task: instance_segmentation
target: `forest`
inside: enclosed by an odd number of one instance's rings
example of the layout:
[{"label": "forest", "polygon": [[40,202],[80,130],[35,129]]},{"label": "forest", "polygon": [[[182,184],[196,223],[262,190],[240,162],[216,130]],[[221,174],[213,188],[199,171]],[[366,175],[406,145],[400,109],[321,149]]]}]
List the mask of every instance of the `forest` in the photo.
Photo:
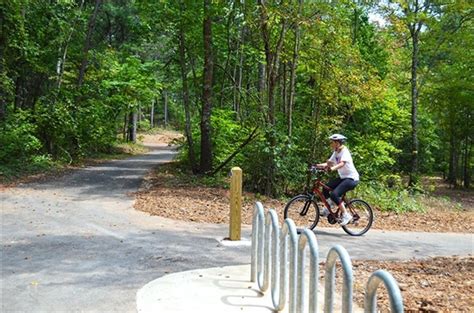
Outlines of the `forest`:
[{"label": "forest", "polygon": [[184,134],[179,157],[180,165],[191,175],[215,177],[227,175],[232,166],[243,168],[246,190],[270,196],[289,194],[304,185],[308,164],[326,160],[330,154],[328,136],[335,132],[344,134],[364,184],[363,190],[409,195],[414,191],[422,191],[422,177],[440,176],[454,188],[471,188],[473,167],[474,59],[474,7],[470,1],[407,0],[381,1],[201,0],[4,0],[1,5],[0,70],[0,175],[10,176],[23,170],[43,170],[55,165],[75,162],[98,153],[109,153],[118,142],[137,142],[137,132],[148,132],[158,127],[176,129]]}]

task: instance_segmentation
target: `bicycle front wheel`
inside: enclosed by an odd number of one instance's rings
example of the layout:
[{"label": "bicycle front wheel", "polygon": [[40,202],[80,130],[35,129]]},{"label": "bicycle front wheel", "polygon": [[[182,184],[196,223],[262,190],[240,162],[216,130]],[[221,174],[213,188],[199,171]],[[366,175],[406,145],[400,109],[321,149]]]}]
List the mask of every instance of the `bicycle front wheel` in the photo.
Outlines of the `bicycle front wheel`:
[{"label": "bicycle front wheel", "polygon": [[347,204],[347,208],[353,217],[349,223],[342,227],[345,232],[350,235],[355,236],[360,236],[366,233],[370,228],[373,222],[373,212],[369,204],[363,200],[357,199],[353,199]]},{"label": "bicycle front wheel", "polygon": [[284,211],[284,219],[289,218],[293,220],[295,224],[298,229],[303,229],[305,228],[314,229],[319,221],[319,211],[318,207],[316,203],[310,195],[306,194],[300,194],[291,199],[286,205]]}]

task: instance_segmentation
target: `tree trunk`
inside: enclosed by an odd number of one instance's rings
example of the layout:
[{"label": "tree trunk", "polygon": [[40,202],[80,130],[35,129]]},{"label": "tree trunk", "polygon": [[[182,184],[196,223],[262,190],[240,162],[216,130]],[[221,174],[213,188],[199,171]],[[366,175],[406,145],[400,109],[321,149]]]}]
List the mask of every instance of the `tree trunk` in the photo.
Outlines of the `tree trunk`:
[{"label": "tree trunk", "polygon": [[234,63],[233,76],[233,84],[232,103],[232,108],[235,113],[236,111],[236,115],[237,119],[239,118],[237,101],[238,91],[238,86],[237,88],[238,83],[237,82],[239,78],[238,77],[238,68],[239,64],[237,62],[235,65]]},{"label": "tree trunk", "polygon": [[282,95],[281,93],[282,103],[282,113],[286,115],[288,111],[287,104],[288,106],[287,97],[288,99],[287,84],[287,62],[283,62],[282,69],[282,78],[281,89]]},{"label": "tree trunk", "polygon": [[99,9],[102,2],[102,0],[96,0],[95,7],[93,12],[89,20],[88,24],[88,28],[86,38],[83,49],[82,58],[81,64],[78,77],[77,86],[81,87],[83,83],[88,61],[88,53],[90,49],[91,45],[92,35],[94,30]]},{"label": "tree trunk", "polygon": [[164,101],[164,127],[166,128],[168,125],[168,95],[166,90],[163,91]]},{"label": "tree trunk", "polygon": [[470,139],[468,135],[465,139],[464,159],[463,170],[463,184],[465,188],[470,188],[471,176],[470,163],[471,155],[470,157],[471,148]]},{"label": "tree trunk", "polygon": [[153,99],[151,104],[150,115],[150,128],[154,128],[154,113],[155,103],[155,99]]},{"label": "tree trunk", "polygon": [[[191,125],[191,119],[190,104],[188,83],[187,76],[188,70],[186,61],[185,46],[185,41],[183,25],[181,23],[180,27],[179,38],[179,50],[180,64],[182,84],[183,102],[185,114],[185,134],[188,145],[189,153],[189,158],[192,171],[194,174],[198,172],[195,155],[194,145],[193,141]],[[184,12],[184,7],[183,2],[181,2],[182,8]]]},{"label": "tree trunk", "polygon": [[133,110],[129,115],[129,120],[128,137],[128,141],[135,143],[137,139],[137,121],[138,115],[134,108]]},{"label": "tree trunk", "polygon": [[204,0],[204,19],[203,24],[204,46],[204,58],[203,81],[202,111],[201,114],[201,148],[200,171],[202,173],[209,173],[212,169],[212,153],[211,130],[212,91],[213,75],[212,35],[212,27],[211,0]]},{"label": "tree trunk", "polygon": [[[73,26],[69,33],[68,37],[65,42],[64,44],[63,51],[61,58],[58,59],[57,68],[57,80],[56,85],[57,89],[61,89],[62,80],[64,72],[65,64],[67,56],[67,50],[73,34],[77,27],[77,21],[79,20],[79,16],[78,16],[73,23]],[[81,3],[79,8],[79,12],[81,12],[84,4],[84,0],[81,0]]]},{"label": "tree trunk", "polygon": [[[235,80],[234,95],[235,110],[237,114],[237,119],[240,120],[242,119],[242,108],[241,110],[242,96],[243,75],[244,71],[243,70],[245,53],[243,48],[246,42],[247,27],[246,24],[241,25],[239,44],[238,42],[239,62],[237,67],[238,69],[236,73],[237,77]],[[247,15],[247,7],[245,1],[241,3],[243,6],[242,11],[245,19]]]},{"label": "tree trunk", "polygon": [[123,126],[122,130],[123,138],[124,141],[128,141],[128,113],[124,115],[124,119]]},{"label": "tree trunk", "polygon": [[299,19],[301,14],[302,6],[302,0],[299,0],[298,9],[298,20],[295,27],[295,41],[293,49],[293,58],[291,63],[290,74],[290,89],[288,107],[287,115],[288,121],[288,135],[291,139],[292,133],[292,116],[295,98],[295,89],[296,75],[296,71],[298,60],[300,41],[300,36],[301,36],[300,32]]},{"label": "tree trunk", "polygon": [[[259,0],[260,20],[261,31],[265,54],[266,66],[267,98],[268,107],[267,116],[267,129],[274,129],[276,123],[275,116],[275,89],[277,81],[277,75],[280,63],[279,59],[282,49],[287,28],[286,19],[281,20],[281,28],[277,42],[274,48],[271,47],[271,33],[268,26],[268,17],[264,2],[264,0]],[[270,151],[268,156],[266,181],[265,186],[265,194],[272,196],[276,194],[275,181],[276,167],[274,158],[276,145],[276,139],[273,130],[266,133]]]},{"label": "tree trunk", "polygon": [[[231,30],[231,22],[235,15],[235,8],[236,2],[232,2],[231,12],[228,15],[228,16],[225,27],[227,34],[227,39],[226,37],[227,45],[227,54],[224,69],[224,76],[226,75],[229,70],[231,58],[231,55],[233,51],[239,51],[232,45],[231,33],[230,28]],[[226,79],[222,79],[221,84],[219,96],[220,96],[219,105],[222,109],[224,103],[225,97],[225,85]],[[235,108],[235,104],[234,102],[233,108]],[[232,77],[235,78],[235,75]]]},{"label": "tree trunk", "polygon": [[453,186],[457,186],[457,153],[457,144],[454,133],[453,134],[453,130],[451,127],[450,149],[449,158],[448,179],[448,183]]},{"label": "tree trunk", "polygon": [[[257,88],[260,106],[260,112],[264,113],[265,111],[266,113],[265,104],[265,94],[266,86],[265,79],[266,75],[265,66],[263,63],[259,63],[258,66],[258,77]],[[266,121],[266,114],[263,114],[265,118]]]},{"label": "tree trunk", "polygon": [[355,7],[354,10],[354,19],[353,30],[352,45],[354,45],[356,44],[357,36],[359,25],[359,13],[357,7]]},{"label": "tree trunk", "polygon": [[236,113],[236,119],[241,121],[241,111],[240,106],[241,102],[242,82],[243,68],[244,53],[242,47],[244,40],[244,35],[245,31],[243,26],[240,33],[240,38],[237,44],[237,49],[236,59],[239,61],[234,64],[233,79],[233,109]]},{"label": "tree trunk", "polygon": [[414,186],[418,181],[418,155],[419,145],[417,133],[418,129],[417,115],[418,107],[418,97],[417,74],[418,65],[419,43],[419,34],[422,26],[422,22],[418,22],[411,24],[410,29],[412,40],[412,53],[411,76],[411,115],[412,137],[412,143],[411,166],[409,181],[409,186]]}]

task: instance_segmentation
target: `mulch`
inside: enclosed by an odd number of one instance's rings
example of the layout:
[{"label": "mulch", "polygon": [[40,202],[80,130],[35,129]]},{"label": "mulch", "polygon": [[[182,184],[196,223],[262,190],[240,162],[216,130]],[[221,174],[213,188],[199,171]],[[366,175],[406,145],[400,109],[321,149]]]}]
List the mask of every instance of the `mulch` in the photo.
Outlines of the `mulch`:
[{"label": "mulch", "polygon": [[[474,256],[464,257],[453,256],[451,257],[437,257],[424,260],[392,261],[353,261],[354,277],[354,299],[358,306],[363,307],[364,301],[365,282],[375,270],[384,269],[391,273],[397,281],[401,289],[406,312],[470,312],[474,307],[473,294]],[[211,223],[229,223],[229,190],[222,188],[213,188],[200,186],[184,181],[176,176],[165,166],[147,176],[140,191],[136,193],[135,209],[151,214],[178,220]],[[374,229],[405,231],[444,232],[470,232],[474,223],[474,214],[472,210],[444,210],[432,209],[425,213],[417,213],[411,212],[400,214],[385,212],[375,209]],[[266,208],[274,208],[281,219],[285,202],[248,193],[243,193],[242,223],[251,224],[255,201],[260,201]],[[388,296],[383,287],[378,292],[378,308],[380,312],[390,311]],[[326,221],[321,220],[321,226],[329,226]]]}]

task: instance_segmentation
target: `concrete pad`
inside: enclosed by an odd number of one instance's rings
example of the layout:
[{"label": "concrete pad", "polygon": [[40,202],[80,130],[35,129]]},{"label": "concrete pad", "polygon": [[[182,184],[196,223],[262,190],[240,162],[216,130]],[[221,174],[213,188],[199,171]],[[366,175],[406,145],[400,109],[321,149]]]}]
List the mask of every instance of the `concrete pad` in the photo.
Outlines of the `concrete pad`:
[{"label": "concrete pad", "polygon": [[[147,284],[137,292],[137,309],[138,313],[171,312],[220,312],[256,312],[260,313],[269,312],[274,312],[271,296],[271,290],[267,290],[264,294],[259,291],[257,284],[250,282],[250,265],[239,265],[187,271],[166,275]],[[319,303],[319,311],[323,311],[323,282],[320,282],[320,291],[318,295]],[[341,298],[336,293],[334,310],[340,311]],[[364,312],[354,305],[353,312]],[[282,312],[288,312],[288,304],[285,308]]]},{"label": "concrete pad", "polygon": [[137,309],[138,313],[167,312],[220,312],[273,312],[270,292],[262,294],[255,283],[250,282],[250,265],[239,265],[187,271],[170,274],[150,282],[137,292]]},{"label": "concrete pad", "polygon": [[242,237],[241,240],[237,240],[233,241],[227,238],[217,238],[215,239],[219,242],[219,246],[230,247],[239,247],[243,246],[246,247],[250,247],[251,245],[251,239]]}]

